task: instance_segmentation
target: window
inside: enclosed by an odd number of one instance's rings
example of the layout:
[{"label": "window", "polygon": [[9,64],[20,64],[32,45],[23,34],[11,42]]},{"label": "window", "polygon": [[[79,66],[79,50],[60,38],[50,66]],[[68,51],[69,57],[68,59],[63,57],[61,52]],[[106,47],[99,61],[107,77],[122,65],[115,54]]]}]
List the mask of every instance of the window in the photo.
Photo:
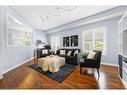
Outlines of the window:
[{"label": "window", "polygon": [[51,39],[51,48],[52,50],[56,50],[60,48],[60,35],[52,35],[50,41]]},{"label": "window", "polygon": [[83,47],[84,51],[88,51],[99,50],[103,52],[104,55],[106,52],[106,45],[105,40],[106,36],[105,38],[106,32],[106,27],[99,27],[101,28],[92,29],[84,31],[83,32]]},{"label": "window", "polygon": [[32,33],[30,32],[26,32],[15,30],[9,29],[8,36],[8,45],[17,46],[31,46],[32,44]]},{"label": "window", "polygon": [[85,50],[87,51],[91,51],[92,49],[92,32],[88,32],[90,33],[85,33],[84,38],[85,36],[85,44],[84,42],[85,46]]},{"label": "window", "polygon": [[99,31],[95,32],[95,48],[96,50],[100,50],[103,51],[104,47],[104,39],[103,35],[104,37],[104,32],[101,31],[97,32]]}]

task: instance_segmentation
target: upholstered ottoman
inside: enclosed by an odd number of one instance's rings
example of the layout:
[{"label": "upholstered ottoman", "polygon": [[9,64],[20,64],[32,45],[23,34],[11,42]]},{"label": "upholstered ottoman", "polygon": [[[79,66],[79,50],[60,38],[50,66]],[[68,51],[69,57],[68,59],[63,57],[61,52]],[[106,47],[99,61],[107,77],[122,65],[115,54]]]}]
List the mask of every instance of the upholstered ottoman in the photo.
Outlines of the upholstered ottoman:
[{"label": "upholstered ottoman", "polygon": [[47,71],[49,71],[53,73],[59,71],[60,67],[64,66],[65,64],[65,59],[66,58],[62,57],[51,55],[52,56],[48,56],[43,58],[39,58],[38,62],[38,66],[42,68],[42,70],[46,72]]}]

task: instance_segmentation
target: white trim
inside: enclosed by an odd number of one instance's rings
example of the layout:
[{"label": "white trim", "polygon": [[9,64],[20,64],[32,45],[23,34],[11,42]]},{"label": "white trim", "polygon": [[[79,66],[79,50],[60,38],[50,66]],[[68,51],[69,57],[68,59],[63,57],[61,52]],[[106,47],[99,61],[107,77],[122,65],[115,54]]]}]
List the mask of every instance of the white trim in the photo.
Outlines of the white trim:
[{"label": "white trim", "polygon": [[103,36],[103,41],[104,39],[103,43],[104,47],[103,48],[102,55],[107,55],[107,40],[106,42],[107,38],[107,27],[105,26],[100,26],[100,27],[89,29],[83,30],[82,33],[82,48],[84,53],[85,51],[85,36],[84,38],[85,33],[88,33],[86,32],[91,33],[92,33],[92,50],[95,50],[95,33],[99,31],[97,30],[100,30],[101,29],[103,33],[104,38]]},{"label": "white trim", "polygon": [[4,74],[20,66],[28,62],[28,61],[32,61],[30,60],[34,59],[34,57],[31,58],[21,63],[9,68],[3,71],[2,70],[2,74]]},{"label": "white trim", "polygon": [[127,88],[127,84],[120,76],[119,74],[120,79],[124,85],[125,88]]},{"label": "white trim", "polygon": [[[106,65],[111,66],[118,67],[118,65],[110,63],[102,63],[102,65]],[[125,88],[127,88],[127,83],[122,79],[121,78],[119,74],[119,71],[118,73],[119,77],[123,84],[124,84]]]},{"label": "white trim", "polygon": [[123,16],[122,16],[118,23],[121,23],[126,16],[127,18],[127,12],[126,10]]},{"label": "white trim", "polygon": [[2,73],[2,69],[3,57],[3,20],[2,19],[3,15],[3,11],[4,10],[0,9],[0,15],[1,13],[0,18],[0,79],[4,78],[3,77]]},{"label": "white trim", "polygon": [[127,83],[122,79],[121,78],[123,85],[124,83],[124,85],[127,90]]},{"label": "white trim", "polygon": [[[113,18],[118,17],[123,15],[123,12],[118,12],[120,13],[116,13],[109,15],[99,18],[93,19],[88,21],[80,22],[77,24],[75,24],[71,26],[66,28],[66,26],[65,25],[56,27],[57,28],[53,28],[46,31],[46,33],[52,33],[61,31],[65,29],[68,29],[74,27],[85,25],[90,24],[101,21]],[[79,22],[77,21],[76,21],[74,22]],[[66,25],[68,25],[67,23]]]},{"label": "white trim", "polygon": [[102,61],[102,65],[106,65],[111,66],[118,67],[118,65],[113,63],[103,63]]},{"label": "white trim", "polygon": [[[84,38],[86,32],[87,33],[92,33],[93,31],[93,29],[85,29],[87,30],[83,30],[82,33],[82,48],[83,50],[81,51],[85,52],[85,36]],[[92,38],[92,46],[93,44],[93,37]],[[93,50],[93,45],[92,48]],[[93,34],[91,35],[93,36]]]}]

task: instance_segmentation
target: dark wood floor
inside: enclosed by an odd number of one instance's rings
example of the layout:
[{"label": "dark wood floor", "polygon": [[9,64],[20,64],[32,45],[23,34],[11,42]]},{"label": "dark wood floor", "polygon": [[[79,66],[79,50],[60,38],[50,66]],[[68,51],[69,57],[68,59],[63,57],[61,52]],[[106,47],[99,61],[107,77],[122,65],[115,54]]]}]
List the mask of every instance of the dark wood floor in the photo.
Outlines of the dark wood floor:
[{"label": "dark wood floor", "polygon": [[29,64],[33,64],[34,62],[35,61],[31,61],[27,63],[26,63],[19,67],[8,72],[9,73],[4,74],[4,78],[1,80],[0,81],[0,88],[3,89],[123,89],[125,88],[123,84],[118,75],[118,68],[116,67],[109,66],[105,65],[101,65],[100,73],[100,77],[98,81],[97,79],[97,72],[94,73],[94,75],[92,75],[84,73],[80,74],[80,69],[78,65],[74,72],[71,73],[70,76],[61,83],[59,83],[51,79],[28,67]]}]

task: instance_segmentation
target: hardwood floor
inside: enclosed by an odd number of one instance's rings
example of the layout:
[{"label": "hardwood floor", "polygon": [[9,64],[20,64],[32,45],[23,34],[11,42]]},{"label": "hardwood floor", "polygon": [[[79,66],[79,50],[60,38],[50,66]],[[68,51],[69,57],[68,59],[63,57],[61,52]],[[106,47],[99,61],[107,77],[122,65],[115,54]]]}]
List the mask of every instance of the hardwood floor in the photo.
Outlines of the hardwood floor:
[{"label": "hardwood floor", "polygon": [[101,66],[100,73],[100,77],[98,81],[97,78],[97,72],[94,73],[94,75],[92,75],[84,73],[80,74],[80,69],[78,65],[74,72],[71,73],[69,77],[68,77],[61,83],[59,83],[32,69],[28,67],[29,64],[33,64],[34,62],[33,60],[29,62],[24,64],[21,66],[17,67],[17,68],[10,71],[5,74],[4,73],[4,77],[1,81],[0,79],[0,89],[123,89],[125,88],[123,84],[118,75],[118,69],[119,68],[110,66],[102,65]]}]

